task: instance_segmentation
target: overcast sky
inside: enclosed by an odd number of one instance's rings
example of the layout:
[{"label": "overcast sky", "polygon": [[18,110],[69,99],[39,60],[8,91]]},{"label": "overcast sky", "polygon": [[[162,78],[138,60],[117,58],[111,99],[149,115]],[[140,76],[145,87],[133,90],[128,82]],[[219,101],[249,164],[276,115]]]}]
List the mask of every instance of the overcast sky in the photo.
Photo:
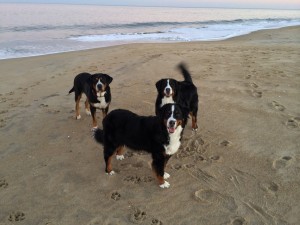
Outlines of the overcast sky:
[{"label": "overcast sky", "polygon": [[216,7],[239,8],[260,8],[283,9],[300,9],[300,0],[0,0],[0,3],[56,3],[79,4],[88,4],[111,5],[117,5],[140,6],[159,6],[182,7]]}]

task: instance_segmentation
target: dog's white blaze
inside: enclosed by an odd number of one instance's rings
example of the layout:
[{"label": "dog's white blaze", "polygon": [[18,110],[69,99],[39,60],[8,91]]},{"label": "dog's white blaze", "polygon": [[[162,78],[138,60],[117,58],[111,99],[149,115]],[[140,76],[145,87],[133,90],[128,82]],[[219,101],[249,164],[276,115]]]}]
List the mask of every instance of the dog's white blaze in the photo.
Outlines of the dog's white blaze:
[{"label": "dog's white blaze", "polygon": [[99,80],[98,81],[96,84],[96,88],[97,92],[98,92],[102,91],[98,89],[98,84],[103,85],[101,86],[105,85]]},{"label": "dog's white blaze", "polygon": [[181,133],[183,129],[181,125],[178,126],[177,125],[177,121],[174,117],[174,112],[175,108],[174,104],[171,109],[172,111],[172,113],[170,117],[167,121],[167,125],[168,125],[170,121],[175,121],[175,127],[177,126],[177,128],[176,128],[174,133],[169,133],[169,139],[170,137],[169,143],[168,145],[164,145],[166,152],[166,154],[171,155],[175,154],[178,150],[180,146],[181,142],[180,143]]},{"label": "dog's white blaze", "polygon": [[173,93],[173,90],[169,83],[169,78],[167,81],[167,86],[166,86],[164,91],[165,93],[166,94],[167,94],[166,89],[169,88],[170,90],[170,95],[174,94]]},{"label": "dog's white blaze", "polygon": [[105,97],[104,96],[106,92],[103,92],[99,93],[98,91],[97,96],[97,101],[98,99],[99,103],[92,103],[92,104],[94,107],[102,109],[107,107],[108,103],[105,101]]}]

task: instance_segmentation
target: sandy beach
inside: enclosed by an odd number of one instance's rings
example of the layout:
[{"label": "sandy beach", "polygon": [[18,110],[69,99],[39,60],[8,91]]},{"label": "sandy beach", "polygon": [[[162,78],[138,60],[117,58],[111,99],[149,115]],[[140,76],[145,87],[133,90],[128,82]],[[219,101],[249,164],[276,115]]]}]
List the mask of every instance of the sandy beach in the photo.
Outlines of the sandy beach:
[{"label": "sandy beach", "polygon": [[[270,30],[264,30],[223,41],[157,44],[131,44],[74,52],[16,59],[0,60],[0,133],[0,225],[114,225],[121,224],[175,225],[297,225],[300,220],[300,33],[300,26]],[[103,148],[92,139],[92,119],[84,113],[84,97],[81,104],[82,120],[75,120],[75,110],[74,93],[67,95],[72,86],[75,75],[82,72],[94,73],[99,72],[107,73],[115,79],[111,82],[112,100],[110,109],[124,108],[141,115],[154,115],[154,105],[157,92],[154,84],[160,79],[169,77],[184,80],[175,66],[182,61],[186,62],[198,89],[199,98],[198,133],[192,132],[190,120],[185,130],[180,151],[170,159],[168,167],[170,189],[160,189],[151,170],[151,155],[126,150],[125,160],[121,161],[113,160],[113,165],[116,172],[115,176],[107,176],[104,171]],[[97,111],[98,123],[101,128],[102,113]]]}]

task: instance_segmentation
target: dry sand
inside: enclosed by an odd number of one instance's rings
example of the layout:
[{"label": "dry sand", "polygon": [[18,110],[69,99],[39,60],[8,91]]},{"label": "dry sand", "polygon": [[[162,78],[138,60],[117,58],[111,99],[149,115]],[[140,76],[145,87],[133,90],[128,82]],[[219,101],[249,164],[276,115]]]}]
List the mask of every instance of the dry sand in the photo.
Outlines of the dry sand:
[{"label": "dry sand", "polygon": [[[261,31],[224,41],[165,44],[133,44],[76,52],[0,61],[0,100],[1,104],[0,117],[1,134],[0,165],[0,224],[37,225],[110,225],[124,224],[171,225],[221,225],[225,224],[272,225],[297,225],[300,220],[300,63],[300,26],[273,30]],[[83,99],[81,104],[82,120],[75,120],[74,94],[67,95],[75,75],[84,71],[92,73],[103,72],[110,74],[114,79],[111,85],[112,95],[111,109],[125,108],[142,115],[153,115],[156,95],[155,82],[168,76],[182,81],[182,77],[175,67],[181,60],[187,63],[199,92],[199,129],[196,134],[191,131],[191,120],[185,130],[181,149],[169,162],[167,169],[171,176],[169,189],[160,189],[150,169],[151,155],[127,151],[124,162],[113,160],[113,166],[117,174],[111,177],[104,173],[103,148],[91,138],[91,117],[84,114]],[[101,126],[102,113],[98,112],[99,126]]]}]

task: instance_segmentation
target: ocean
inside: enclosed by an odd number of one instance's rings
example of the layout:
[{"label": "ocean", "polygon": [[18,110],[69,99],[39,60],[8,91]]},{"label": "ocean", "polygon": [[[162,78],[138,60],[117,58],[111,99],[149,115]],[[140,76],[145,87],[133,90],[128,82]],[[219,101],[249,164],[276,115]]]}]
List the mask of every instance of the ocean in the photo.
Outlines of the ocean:
[{"label": "ocean", "polygon": [[277,10],[255,9],[232,9],[210,8],[178,8],[156,7],[138,7],[83,5],[43,4],[0,4],[0,59],[17,58],[88,49],[123,44],[129,43],[166,42],[217,41],[263,29],[269,29],[300,25],[300,10]]}]

